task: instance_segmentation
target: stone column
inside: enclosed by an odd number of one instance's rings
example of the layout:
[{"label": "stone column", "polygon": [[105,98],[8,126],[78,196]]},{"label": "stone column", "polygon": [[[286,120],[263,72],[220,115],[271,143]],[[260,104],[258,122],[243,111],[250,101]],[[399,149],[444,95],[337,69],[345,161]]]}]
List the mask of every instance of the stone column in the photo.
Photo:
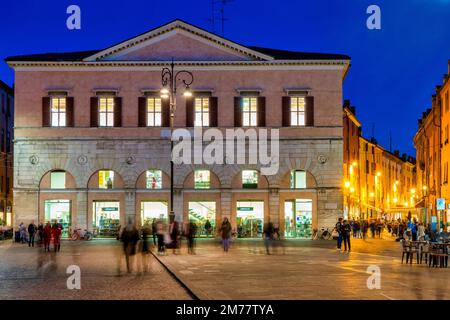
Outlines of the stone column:
[{"label": "stone column", "polygon": [[72,223],[76,224],[71,226],[90,230],[92,227],[92,221],[90,224],[88,221],[87,199],[87,195],[86,191],[79,191],[76,198],[77,204],[77,212],[72,212],[73,217],[72,218]]},{"label": "stone column", "polygon": [[343,200],[342,191],[337,188],[323,188],[318,190],[318,228],[324,227],[332,229],[336,223],[338,218],[343,216]]},{"label": "stone column", "polygon": [[183,223],[184,221],[183,217],[184,215],[184,205],[183,203],[184,199],[182,191],[182,189],[178,188],[174,188],[174,203],[173,208],[175,216],[175,220],[179,223]]},{"label": "stone column", "polygon": [[125,224],[127,224],[129,219],[131,219],[132,223],[137,223],[139,220],[137,216],[135,198],[135,191],[126,189],[125,192],[125,202],[124,206],[125,220]]},{"label": "stone column", "polygon": [[231,222],[232,202],[231,204],[232,198],[232,194],[230,190],[222,190],[220,196],[221,206],[220,204],[221,210],[220,221],[216,221],[216,225],[220,224],[224,217],[227,217]]},{"label": "stone column", "polygon": [[12,221],[12,226],[16,231],[18,226],[22,222],[25,224],[29,224],[34,220],[36,224],[39,222],[39,218],[44,217],[44,212],[40,212],[38,217],[39,203],[39,194],[37,190],[28,190],[24,191],[20,190],[14,190],[14,207]]},{"label": "stone column", "polygon": [[280,201],[279,192],[278,188],[271,188],[269,192],[269,221],[266,222],[271,222],[274,224],[278,224],[281,228],[280,213]]}]

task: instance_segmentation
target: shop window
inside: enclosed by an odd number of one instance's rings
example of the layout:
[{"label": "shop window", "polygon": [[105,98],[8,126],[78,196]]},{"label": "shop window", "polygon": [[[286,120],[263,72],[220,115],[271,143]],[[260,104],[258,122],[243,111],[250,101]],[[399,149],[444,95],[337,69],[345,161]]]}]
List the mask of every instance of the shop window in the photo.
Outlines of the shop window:
[{"label": "shop window", "polygon": [[243,126],[257,126],[257,98],[255,97],[243,97],[241,101],[242,101],[243,122]]},{"label": "shop window", "polygon": [[55,98],[51,98],[51,126],[54,127],[65,127],[66,125],[66,98],[64,97],[53,97]]},{"label": "shop window", "polygon": [[112,97],[101,97],[103,98],[99,98],[99,125],[102,127],[113,127],[114,125],[114,98]]},{"label": "shop window", "polygon": [[194,174],[194,181],[195,181],[194,185],[195,189],[209,189],[210,187],[210,171],[208,170],[196,170]]},{"label": "shop window", "polygon": [[206,98],[195,98],[195,120],[194,125],[197,127],[208,127],[209,125],[209,99],[208,97]]},{"label": "shop window", "polygon": [[242,182],[243,188],[257,188],[258,182],[258,172],[255,170],[243,170],[242,173]]},{"label": "shop window", "polygon": [[114,171],[108,170],[101,170],[103,171],[99,171],[99,188],[104,189],[111,189],[113,188],[114,176]]},{"label": "shop window", "polygon": [[[304,126],[305,124],[305,98],[303,97],[291,97],[290,102],[291,100],[291,126]],[[352,132],[353,130],[353,125],[352,127]]]},{"label": "shop window", "polygon": [[146,173],[146,188],[149,189],[161,189],[162,187],[162,171],[160,170],[148,170]]},{"label": "shop window", "polygon": [[291,189],[301,189],[306,188],[306,172],[301,170],[292,170],[291,173],[290,185]]},{"label": "shop window", "polygon": [[161,126],[162,113],[161,102],[161,98],[147,98],[147,126],[152,127],[157,126]]},{"label": "shop window", "polygon": [[63,189],[66,187],[65,184],[66,173],[63,171],[54,171],[50,173],[51,187],[51,189]]}]

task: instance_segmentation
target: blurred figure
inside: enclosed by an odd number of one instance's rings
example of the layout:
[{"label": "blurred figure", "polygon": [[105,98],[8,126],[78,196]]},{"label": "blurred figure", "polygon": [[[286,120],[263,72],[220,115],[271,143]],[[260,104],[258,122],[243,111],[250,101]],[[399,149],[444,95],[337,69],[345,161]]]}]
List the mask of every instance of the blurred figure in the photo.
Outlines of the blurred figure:
[{"label": "blurred figure", "polygon": [[125,256],[126,261],[127,271],[130,274],[132,270],[131,266],[132,264],[130,260],[136,253],[136,245],[139,240],[139,233],[137,229],[130,219],[127,225],[122,232],[121,236],[121,240],[123,243],[123,248]]},{"label": "blurred figure", "polygon": [[33,220],[28,226],[28,232],[29,236],[28,240],[29,247],[34,247],[35,237],[36,232],[37,228]]},{"label": "blurred figure", "polygon": [[208,238],[211,234],[212,228],[212,226],[210,222],[209,219],[207,219],[204,226],[205,230],[205,233]]},{"label": "blurred figure", "polygon": [[153,243],[155,247],[157,243],[157,227],[156,218],[154,218],[152,222],[152,227],[151,225],[152,231]]},{"label": "blurred figure", "polygon": [[38,238],[37,242],[39,246],[42,246],[43,242],[43,235],[44,227],[42,223],[38,225],[37,232]]},{"label": "blurred figure", "polygon": [[25,224],[22,221],[19,226],[20,237],[20,241],[22,244],[26,242],[27,242],[27,233]]},{"label": "blurred figure", "polygon": [[165,228],[164,224],[161,220],[157,222],[156,227],[157,240],[158,248],[158,254],[160,254],[160,255],[165,253],[165,247],[164,240]]},{"label": "blurred figure", "polygon": [[50,244],[52,236],[52,228],[50,222],[47,222],[46,226],[44,227],[43,234],[44,246],[44,250],[50,252]]},{"label": "blurred figure", "polygon": [[[344,244],[344,252],[349,253],[350,253],[351,248],[350,243],[351,234],[352,230],[350,225],[347,220],[344,220],[341,228],[342,236]],[[347,249],[348,246],[348,251]]]},{"label": "blurred figure", "polygon": [[169,227],[169,233],[171,241],[171,245],[173,249],[173,254],[178,254],[179,244],[180,246],[179,239],[179,226],[177,220],[176,222],[174,218],[171,218],[171,221]]},{"label": "blurred figure", "polygon": [[376,226],[375,220],[372,220],[370,225],[371,235],[372,233],[372,238],[375,238]]},{"label": "blurred figure", "polygon": [[232,228],[230,222],[229,222],[227,217],[225,217],[220,228],[221,235],[224,252],[228,252],[230,243],[231,233]]},{"label": "blurred figure", "polygon": [[148,272],[148,255],[150,251],[150,245],[149,241],[151,229],[150,225],[147,223],[145,223],[142,229],[141,251],[141,256],[142,268],[143,272]]},{"label": "blurred figure", "polygon": [[188,225],[187,231],[186,233],[188,244],[188,253],[191,254],[195,254],[195,238],[197,231],[197,226],[194,221],[191,220]]},{"label": "blurred figure", "polygon": [[54,246],[54,252],[60,252],[61,242],[62,227],[55,219],[55,221],[52,227],[52,234]]},{"label": "blurred figure", "polygon": [[339,251],[341,250],[342,240],[343,240],[342,235],[342,222],[343,218],[341,216],[339,219],[338,217],[338,222],[336,223],[335,228],[338,233],[337,244],[337,250]]},{"label": "blurred figure", "polygon": [[424,241],[425,239],[425,225],[424,227],[423,223],[419,223],[417,230],[417,235],[418,241]]},{"label": "blurred figure", "polygon": [[267,223],[265,223],[263,233],[264,243],[266,250],[266,252],[269,256],[270,254],[270,246],[273,239],[274,231],[273,223],[271,222]]}]

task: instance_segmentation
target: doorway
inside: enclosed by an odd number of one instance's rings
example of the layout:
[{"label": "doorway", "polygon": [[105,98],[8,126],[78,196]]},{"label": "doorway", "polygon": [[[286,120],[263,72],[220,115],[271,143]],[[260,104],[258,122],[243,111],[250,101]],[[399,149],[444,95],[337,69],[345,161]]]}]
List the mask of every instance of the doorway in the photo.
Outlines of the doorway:
[{"label": "doorway", "polygon": [[193,221],[197,226],[197,236],[204,237],[209,237],[214,236],[214,232],[216,225],[216,202],[212,201],[191,201],[188,208],[189,214],[189,221]]},{"label": "doorway", "polygon": [[312,236],[312,199],[296,199],[292,200],[285,201],[285,237],[287,238],[310,239]]},{"label": "doorway", "polygon": [[261,237],[263,232],[264,216],[264,201],[237,201],[237,213],[236,217],[237,227],[237,236],[240,238],[252,238]]},{"label": "doorway", "polygon": [[96,230],[98,235],[104,237],[116,237],[120,231],[120,201],[93,201],[93,226]]},{"label": "doorway", "polygon": [[143,225],[147,223],[151,225],[154,219],[164,222],[168,222],[168,203],[163,201],[141,201],[141,224]]}]

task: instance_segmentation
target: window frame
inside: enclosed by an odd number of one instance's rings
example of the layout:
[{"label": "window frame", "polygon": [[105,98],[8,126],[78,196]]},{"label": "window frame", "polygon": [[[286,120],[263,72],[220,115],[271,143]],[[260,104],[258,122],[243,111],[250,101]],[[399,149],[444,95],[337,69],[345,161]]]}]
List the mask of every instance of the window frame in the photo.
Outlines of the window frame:
[{"label": "window frame", "polygon": [[[54,128],[63,127],[67,127],[67,96],[54,95],[50,97],[50,127],[56,127]],[[56,107],[57,111],[54,111],[54,102],[58,100],[58,106]],[[53,115],[56,114],[57,116],[57,124],[54,124],[54,119]],[[64,111],[61,111],[62,106],[61,105],[62,100],[63,102],[64,100]],[[65,124],[61,124],[61,121],[65,122],[63,123]]]},{"label": "window frame", "polygon": [[[145,183],[146,189],[151,190],[158,190],[162,189],[162,183],[163,177],[162,170],[154,169],[150,169],[145,171]],[[159,181],[157,180],[155,184],[155,187],[149,187],[149,180],[148,182],[150,172],[159,172]]]},{"label": "window frame", "polygon": [[[194,127],[209,127],[210,125],[210,111],[211,113],[210,104],[210,98],[208,97],[201,96],[197,97],[194,97]],[[200,115],[200,119],[199,121],[202,125],[198,125],[198,115]],[[200,101],[200,105],[196,105],[198,101]],[[200,107],[199,110],[198,112],[198,107]]]},{"label": "window frame", "polygon": [[[50,172],[50,189],[66,189],[66,173],[65,171],[61,171],[57,170],[58,171],[54,171]],[[61,187],[53,186],[54,180],[53,175],[57,175],[55,174],[61,174],[63,177],[63,187]],[[55,183],[56,185],[56,182]]]},{"label": "window frame", "polygon": [[[302,127],[306,126],[306,103],[305,96],[291,96],[290,99],[290,110],[289,108],[290,116],[290,126],[295,127]],[[300,99],[304,100],[303,101],[303,109],[301,112],[300,107]],[[303,124],[300,124],[300,115],[304,116],[303,117]],[[293,104],[295,100],[295,106],[296,110],[293,110],[294,106]],[[296,120],[294,124],[294,119],[293,115],[295,114],[295,118]],[[353,126],[351,126],[352,130],[352,136],[353,134]]]},{"label": "window frame", "polygon": [[[194,189],[210,189],[211,187],[211,171],[206,169],[199,169],[194,171]],[[197,181],[197,174],[201,172],[207,172],[208,180],[209,181]]]},{"label": "window frame", "polygon": [[[259,178],[259,174],[257,170],[242,170],[241,175],[242,188],[245,189],[257,189],[258,187]],[[247,172],[252,172],[256,173],[256,183],[252,182],[253,183],[245,182],[244,181],[244,173]]]},{"label": "window frame", "polygon": [[[307,175],[305,170],[291,170],[290,177],[290,189],[307,189]],[[304,176],[304,182],[303,187],[297,187],[297,181],[298,183],[297,177],[297,173],[302,173]]]},{"label": "window frame", "polygon": [[[115,111],[115,96],[99,96],[98,99],[98,127],[107,128],[114,127],[115,117],[114,113]],[[101,111],[102,104],[102,100],[106,100],[105,103],[105,111]],[[108,101],[111,100],[112,102],[112,111],[107,109],[111,106],[108,106]],[[102,123],[102,114],[106,114],[104,120],[106,121],[104,125]],[[111,123],[110,125],[108,115],[112,115]]]},{"label": "window frame", "polygon": [[[243,96],[241,97],[241,101],[242,125],[244,127],[257,127],[258,125],[258,96]],[[252,110],[252,102],[253,98],[255,102],[255,108],[256,109]],[[245,110],[245,101],[247,101],[248,99],[248,110]],[[248,122],[246,125],[246,114],[248,114]],[[252,124],[252,115],[254,115],[253,121],[256,123]]]},{"label": "window frame", "polygon": [[[146,114],[147,118],[146,125],[148,127],[161,127],[162,125],[162,98],[158,97],[146,97]],[[159,111],[157,111],[157,101],[159,101]],[[153,120],[153,124],[149,124],[151,119]],[[152,100],[153,102],[153,106],[149,105]],[[159,120],[159,124],[157,124],[157,120]],[[153,108],[153,110],[149,109]]]},{"label": "window frame", "polygon": [[[104,190],[112,189],[114,188],[115,172],[112,170],[99,170],[98,173],[98,188],[101,189],[106,189]],[[106,180],[106,177],[102,179],[104,179],[106,184],[103,187],[100,183],[101,175],[102,172],[109,172],[110,174],[110,176],[108,176],[108,179],[112,178],[111,181],[111,185],[109,188],[108,183]],[[112,176],[111,174],[112,172]]]}]

